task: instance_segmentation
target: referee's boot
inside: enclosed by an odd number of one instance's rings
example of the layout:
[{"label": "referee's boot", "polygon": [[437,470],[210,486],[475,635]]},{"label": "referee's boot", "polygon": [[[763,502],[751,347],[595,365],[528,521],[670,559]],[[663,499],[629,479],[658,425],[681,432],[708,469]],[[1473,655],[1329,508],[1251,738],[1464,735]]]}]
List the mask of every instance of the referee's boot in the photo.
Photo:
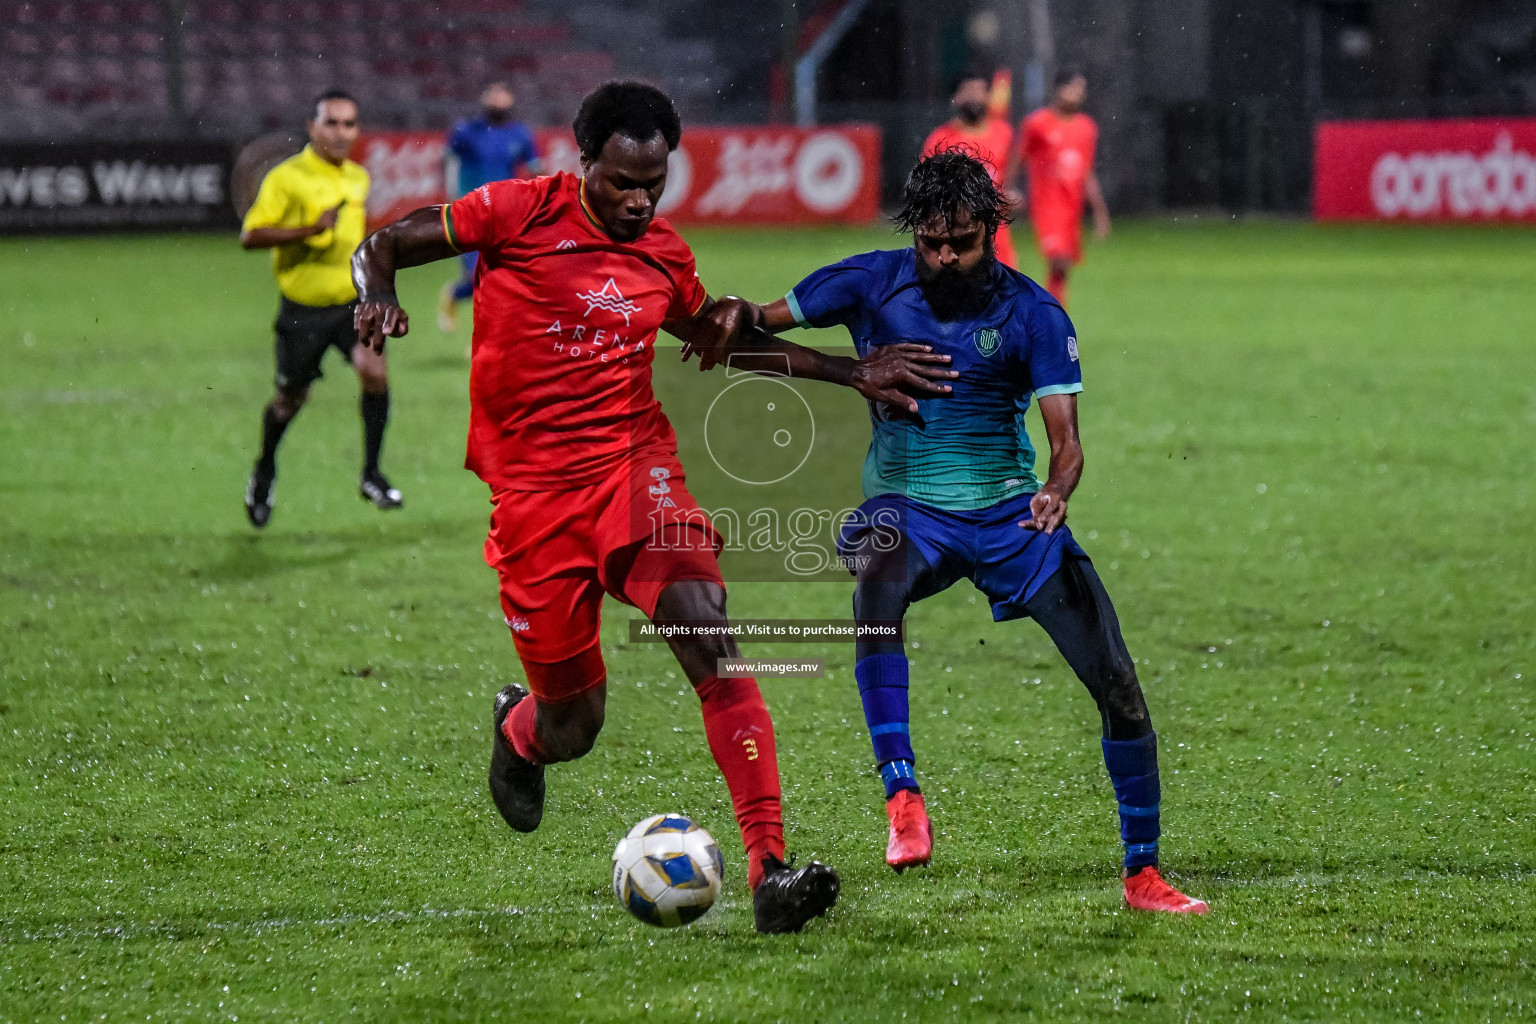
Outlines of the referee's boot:
[{"label": "referee's boot", "polygon": [[492,752],[489,773],[489,786],[493,801],[504,820],[514,830],[525,833],[534,831],[541,822],[545,797],[545,767],[532,763],[518,754],[503,732],[503,724],[517,703],[529,696],[527,689],[510,683],[495,696],[493,704]]},{"label": "referee's boot", "polygon": [[771,854],[762,858],[764,874],[753,894],[753,908],[756,931],[766,934],[797,933],[812,919],[822,915],[834,905],[840,892],[840,880],[834,869],[823,863],[813,860],[797,870]]},{"label": "referee's boot", "polygon": [[403,507],[403,496],[401,491],[391,485],[378,469],[364,473],[359,482],[359,493],[362,498],[382,510],[393,510]]},{"label": "referee's boot", "polygon": [[273,506],[272,491],[276,473],[264,473],[259,465],[253,469],[244,495],[244,501],[247,517],[252,526],[259,529],[264,528],[269,522]]}]

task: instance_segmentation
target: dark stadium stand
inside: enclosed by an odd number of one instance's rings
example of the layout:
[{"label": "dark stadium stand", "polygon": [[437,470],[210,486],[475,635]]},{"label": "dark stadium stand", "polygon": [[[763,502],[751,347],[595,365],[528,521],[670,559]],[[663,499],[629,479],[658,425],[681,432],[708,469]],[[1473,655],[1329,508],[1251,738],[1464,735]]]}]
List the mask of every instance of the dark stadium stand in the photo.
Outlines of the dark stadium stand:
[{"label": "dark stadium stand", "polygon": [[[581,95],[619,70],[609,52],[578,35],[555,2],[535,5],[499,0],[448,0],[430,5],[386,0],[323,0],[312,4],[187,0],[181,30],[186,115],[194,135],[231,138],[294,123],[295,107],[323,88],[341,86],[360,96],[370,124],[381,127],[436,127],[471,108],[485,82],[508,79],[519,97],[523,116],[535,122],[569,119]],[[5,0],[0,3],[0,139],[163,135],[172,124],[173,39],[167,4],[153,0]]]}]

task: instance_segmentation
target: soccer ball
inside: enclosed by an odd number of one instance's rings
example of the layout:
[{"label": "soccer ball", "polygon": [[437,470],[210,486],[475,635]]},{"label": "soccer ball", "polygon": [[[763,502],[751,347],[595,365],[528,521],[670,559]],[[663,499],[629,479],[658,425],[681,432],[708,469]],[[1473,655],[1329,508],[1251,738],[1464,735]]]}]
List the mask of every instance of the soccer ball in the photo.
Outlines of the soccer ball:
[{"label": "soccer ball", "polygon": [[642,820],[623,837],[614,851],[613,887],[616,898],[635,918],[657,927],[674,927],[690,923],[705,914],[718,897],[722,887],[723,865],[720,850],[711,835],[685,816],[662,813]]}]

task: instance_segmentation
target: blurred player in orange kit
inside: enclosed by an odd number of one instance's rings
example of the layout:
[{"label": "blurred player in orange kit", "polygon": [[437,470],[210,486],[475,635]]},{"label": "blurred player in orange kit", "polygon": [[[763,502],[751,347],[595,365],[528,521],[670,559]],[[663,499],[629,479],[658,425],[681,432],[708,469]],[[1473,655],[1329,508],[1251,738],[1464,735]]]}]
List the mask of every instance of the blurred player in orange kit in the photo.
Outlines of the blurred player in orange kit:
[{"label": "blurred player in orange kit", "polygon": [[[1010,160],[1013,132],[1008,120],[1011,101],[1011,73],[1000,69],[990,80],[981,73],[967,72],[956,80],[951,99],[955,116],[931,132],[922,148],[921,157],[925,158],[943,150],[961,147],[982,161],[1000,189],[1005,186],[1004,174]],[[996,258],[1008,267],[1017,269],[1018,262],[1008,225],[1005,221],[998,227],[995,239]]]},{"label": "blurred player in orange kit", "polygon": [[1082,215],[1085,199],[1092,211],[1096,235],[1102,239],[1110,233],[1110,217],[1094,167],[1098,130],[1095,122],[1082,111],[1087,89],[1086,78],[1080,71],[1068,70],[1057,73],[1051,104],[1027,116],[1020,126],[1020,146],[1010,157],[1009,182],[1015,177],[1017,157],[1021,157],[1028,177],[1028,210],[1039,248],[1048,268],[1047,288],[1065,307],[1067,296],[1067,278],[1070,268],[1082,259]]}]

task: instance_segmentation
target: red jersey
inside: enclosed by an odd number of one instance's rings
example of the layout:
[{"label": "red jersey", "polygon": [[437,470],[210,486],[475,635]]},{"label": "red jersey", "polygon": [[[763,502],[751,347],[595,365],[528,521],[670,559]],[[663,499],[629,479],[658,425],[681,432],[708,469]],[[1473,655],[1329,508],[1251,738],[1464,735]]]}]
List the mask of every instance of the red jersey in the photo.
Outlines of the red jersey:
[{"label": "red jersey", "polygon": [[945,149],[960,146],[971,148],[987,166],[995,183],[1000,188],[1004,186],[1003,178],[1013,133],[1006,119],[991,116],[974,129],[951,121],[939,126],[927,137],[920,155],[925,158]]},{"label": "red jersey", "polygon": [[605,478],[639,449],[676,451],[675,435],[654,394],[651,373],[655,337],[663,320],[692,317],[707,299],[691,251],[666,220],[656,217],[643,237],[631,243],[612,240],[585,206],[578,177],[560,173],[535,179],[496,181],[475,189],[443,210],[445,234],[455,248],[480,252],[476,275],[470,387],[471,408],[466,466],[493,488],[531,491],[575,489]]},{"label": "red jersey", "polygon": [[1032,113],[1021,124],[1021,155],[1026,164],[1029,181],[1029,203],[1032,218],[1058,218],[1064,216],[1081,219],[1084,203],[1087,177],[1093,169],[1098,131],[1094,120],[1081,113],[1064,118],[1047,106]]}]

